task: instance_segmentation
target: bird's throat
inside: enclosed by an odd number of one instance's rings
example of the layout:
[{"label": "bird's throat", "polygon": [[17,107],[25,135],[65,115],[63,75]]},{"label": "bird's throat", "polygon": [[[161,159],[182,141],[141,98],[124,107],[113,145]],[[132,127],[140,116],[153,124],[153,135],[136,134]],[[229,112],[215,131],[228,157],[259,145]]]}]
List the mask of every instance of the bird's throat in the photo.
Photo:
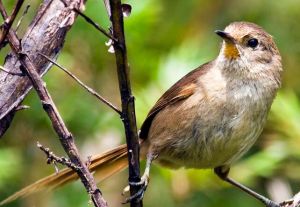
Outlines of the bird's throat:
[{"label": "bird's throat", "polygon": [[234,43],[229,42],[225,42],[224,49],[224,54],[226,58],[231,59],[236,59],[240,56],[239,52]]}]

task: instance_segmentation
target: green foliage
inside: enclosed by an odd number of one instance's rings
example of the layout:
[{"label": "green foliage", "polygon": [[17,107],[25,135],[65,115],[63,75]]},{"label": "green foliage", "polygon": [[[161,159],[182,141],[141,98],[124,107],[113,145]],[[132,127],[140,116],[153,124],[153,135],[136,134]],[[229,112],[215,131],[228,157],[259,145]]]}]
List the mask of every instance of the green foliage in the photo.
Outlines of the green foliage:
[{"label": "green foliage", "polygon": [[[217,56],[221,40],[214,34],[213,30],[224,28],[229,22],[242,20],[254,22],[262,26],[273,35],[283,57],[284,71],[283,88],[274,102],[266,129],[260,139],[247,155],[232,168],[231,176],[264,194],[269,195],[268,187],[275,179],[283,179],[287,190],[291,188],[293,192],[299,191],[300,181],[300,147],[299,143],[300,129],[300,86],[299,77],[300,53],[299,0],[274,1],[268,0],[255,0],[251,1],[241,0],[216,1],[194,0],[186,1],[158,0],[145,0],[143,1],[129,1],[133,8],[131,16],[125,19],[126,39],[131,72],[133,91],[135,95],[138,124],[142,123],[150,108],[165,90],[186,73]],[[54,171],[53,166],[46,166],[44,154],[35,147],[36,140],[49,147],[58,155],[64,155],[56,135],[52,130],[50,122],[45,114],[35,93],[31,92],[23,103],[32,106],[30,110],[18,112],[9,130],[0,141],[0,200],[20,188]],[[84,157],[98,153],[124,142],[123,127],[118,115],[87,93],[60,70],[53,66],[44,79],[66,123],[76,138],[77,143]],[[262,205],[241,192],[222,182],[209,170],[189,170],[181,169],[175,171],[154,166],[151,172],[151,182],[145,197],[145,206],[190,206],[216,207],[257,206]],[[93,88],[117,106],[120,104],[114,58],[114,54],[109,54],[105,45],[107,38],[100,34],[79,17],[66,39],[64,48],[57,61],[73,72],[85,83]],[[82,185],[78,182],[52,192],[42,193],[13,203],[9,206],[88,206],[88,199]],[[127,174],[123,172],[99,185],[111,206],[122,206],[120,193],[126,184]],[[84,12],[105,28],[110,24],[102,2],[89,0]],[[39,1],[30,1],[32,8],[24,20],[20,34],[24,31],[36,11]],[[11,9],[14,1],[4,2]],[[4,50],[0,55],[3,61],[5,54]]]}]

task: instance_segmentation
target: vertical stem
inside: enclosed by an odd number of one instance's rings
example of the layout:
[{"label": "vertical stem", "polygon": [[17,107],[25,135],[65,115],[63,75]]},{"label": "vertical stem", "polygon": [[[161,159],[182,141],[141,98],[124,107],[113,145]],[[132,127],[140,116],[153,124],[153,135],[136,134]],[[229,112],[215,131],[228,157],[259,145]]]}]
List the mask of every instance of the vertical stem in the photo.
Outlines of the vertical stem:
[{"label": "vertical stem", "polygon": [[[139,150],[139,142],[137,132],[136,118],[135,113],[134,96],[132,95],[130,82],[129,71],[129,67],[127,59],[126,43],[125,42],[124,27],[122,9],[121,0],[110,0],[111,15],[111,19],[113,28],[113,35],[118,41],[113,43],[114,45],[116,60],[118,76],[122,105],[122,120],[124,125],[126,136],[126,140],[128,148],[129,175],[129,182],[140,182]],[[130,191],[131,195],[136,194],[139,189],[139,186],[130,185]],[[131,202],[131,207],[142,207],[142,201],[137,201],[136,202],[134,198]]]}]

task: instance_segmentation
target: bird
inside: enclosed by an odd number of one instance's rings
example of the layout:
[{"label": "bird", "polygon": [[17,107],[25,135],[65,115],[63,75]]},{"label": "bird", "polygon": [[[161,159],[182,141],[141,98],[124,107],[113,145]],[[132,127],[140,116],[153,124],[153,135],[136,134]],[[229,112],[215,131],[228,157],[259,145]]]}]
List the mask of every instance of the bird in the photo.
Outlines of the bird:
[{"label": "bird", "polygon": [[[141,159],[146,159],[145,170],[140,182],[130,184],[141,185],[141,190],[130,199],[142,198],[149,182],[150,170],[153,161],[163,166],[174,169],[181,168],[212,169],[223,180],[241,189],[270,207],[277,206],[274,202],[237,182],[228,176],[231,165],[235,162],[250,149],[262,132],[272,103],[281,84],[281,77],[282,71],[281,56],[272,36],[261,27],[254,23],[241,21],[231,23],[222,30],[216,30],[215,33],[222,38],[222,45],[218,56],[213,60],[204,64],[188,73],[167,90],[158,100],[149,112],[139,130],[140,148]],[[128,166],[127,159],[127,148],[125,144],[106,152],[92,157],[89,166],[90,171],[94,173],[95,179],[99,182],[124,169]],[[0,203],[2,205],[40,190],[55,188],[77,179],[77,174],[72,170],[67,168],[57,173],[46,177],[20,190]]]}]

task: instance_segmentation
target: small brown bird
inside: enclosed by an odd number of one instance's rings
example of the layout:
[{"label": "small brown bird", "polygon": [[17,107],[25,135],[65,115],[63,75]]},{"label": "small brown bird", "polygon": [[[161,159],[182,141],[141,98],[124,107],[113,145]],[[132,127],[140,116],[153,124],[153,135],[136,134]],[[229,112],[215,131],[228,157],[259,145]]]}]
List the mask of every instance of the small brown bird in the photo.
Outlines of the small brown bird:
[{"label": "small brown bird", "polygon": [[[212,168],[220,178],[238,187],[270,206],[276,205],[266,198],[254,192],[231,179],[227,176],[231,164],[249,150],[261,133],[272,103],[281,84],[281,75],[282,67],[280,54],[271,36],[260,27],[252,23],[244,22],[233,22],[222,31],[215,32],[224,39],[221,50],[216,59],[199,67],[186,75],[165,92],[150,111],[140,130],[141,148],[141,157],[147,160],[145,172],[141,180],[137,185],[147,186],[149,177],[150,166],[153,160],[164,166],[175,168],[183,167],[190,168]],[[127,167],[127,156],[126,146],[122,145],[104,154],[92,158],[90,170],[95,172],[95,179],[100,181]],[[66,169],[36,182],[16,193],[1,203],[2,205],[15,199],[46,188],[57,187],[77,178],[76,174],[70,169]],[[143,189],[138,196],[143,194]]]}]

